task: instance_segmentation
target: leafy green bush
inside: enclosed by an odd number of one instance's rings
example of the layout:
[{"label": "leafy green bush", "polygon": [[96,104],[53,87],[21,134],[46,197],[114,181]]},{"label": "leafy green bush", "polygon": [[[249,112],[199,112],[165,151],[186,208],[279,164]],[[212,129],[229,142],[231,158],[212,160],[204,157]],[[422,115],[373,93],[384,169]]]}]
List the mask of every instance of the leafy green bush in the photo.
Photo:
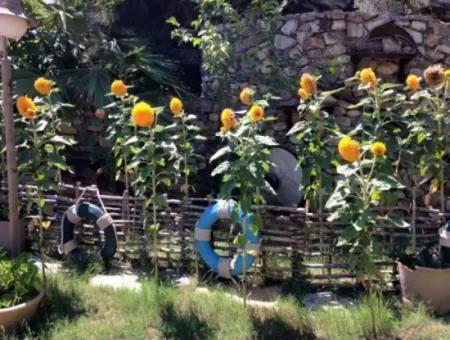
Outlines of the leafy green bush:
[{"label": "leafy green bush", "polygon": [[33,263],[29,254],[23,252],[20,256],[10,259],[4,250],[0,248],[0,308],[7,308],[21,303],[37,295],[38,289],[40,286],[40,280],[37,266]]}]

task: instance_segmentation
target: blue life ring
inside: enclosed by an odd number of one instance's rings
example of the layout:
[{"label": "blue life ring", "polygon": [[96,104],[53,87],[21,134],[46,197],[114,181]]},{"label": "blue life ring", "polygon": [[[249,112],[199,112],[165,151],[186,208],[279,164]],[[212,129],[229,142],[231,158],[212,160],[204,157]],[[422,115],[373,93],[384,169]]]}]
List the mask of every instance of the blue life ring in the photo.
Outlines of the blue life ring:
[{"label": "blue life ring", "polygon": [[440,243],[440,249],[442,266],[445,268],[450,268],[450,219],[443,227],[439,229]]},{"label": "blue life ring", "polygon": [[[230,201],[220,201],[215,204],[208,206],[200,217],[196,224],[195,231],[195,245],[201,257],[211,269],[222,277],[229,278],[240,275],[243,271],[243,254],[236,255],[232,258],[221,257],[214,251],[210,242],[211,238],[212,226],[220,219],[230,219],[233,213],[234,208],[237,203]],[[246,231],[246,237],[247,241],[246,250],[246,268],[251,267],[259,251],[261,239],[259,235],[255,235],[249,228],[251,221],[251,214],[244,215],[240,208],[236,219],[239,224],[247,226]]]},{"label": "blue life ring", "polygon": [[64,214],[61,225],[61,243],[58,248],[59,254],[69,255],[72,257],[81,257],[81,252],[78,248],[78,244],[74,237],[74,226],[80,224],[83,219],[90,221],[95,222],[100,229],[104,231],[104,236],[105,240],[102,248],[100,254],[105,262],[111,261],[117,249],[117,239],[116,230],[111,215],[105,212],[99,207],[93,204],[83,202],[71,206]]}]

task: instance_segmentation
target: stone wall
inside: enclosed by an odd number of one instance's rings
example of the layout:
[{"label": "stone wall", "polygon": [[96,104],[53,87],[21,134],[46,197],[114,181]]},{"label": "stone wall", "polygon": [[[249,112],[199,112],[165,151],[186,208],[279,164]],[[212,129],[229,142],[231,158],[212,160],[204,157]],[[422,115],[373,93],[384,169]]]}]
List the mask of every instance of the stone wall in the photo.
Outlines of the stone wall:
[{"label": "stone wall", "polygon": [[[269,35],[265,32],[258,33],[254,31],[241,37],[234,47],[236,55],[233,65],[229,69],[230,83],[225,95],[237,99],[240,88],[247,86],[254,88],[260,93],[270,92],[278,95],[282,98],[274,113],[278,119],[271,132],[283,144],[289,148],[290,141],[286,140],[285,134],[296,119],[296,108],[298,101],[296,96],[299,75],[304,72],[309,72],[322,77],[318,83],[322,89],[337,88],[360,68],[370,66],[386,81],[403,82],[407,74],[412,73],[421,75],[424,69],[431,64],[439,63],[450,66],[450,24],[423,15],[392,16],[388,14],[372,15],[361,12],[328,11],[321,13],[305,13],[285,16],[276,26],[276,30]],[[349,93],[342,93],[337,97],[330,98],[327,103],[344,131],[356,125],[360,116],[360,111],[347,109],[348,106],[356,102],[360,93],[355,89]],[[204,73],[203,80],[203,97],[218,101],[217,79]],[[213,121],[217,120],[217,113],[212,113]]]}]

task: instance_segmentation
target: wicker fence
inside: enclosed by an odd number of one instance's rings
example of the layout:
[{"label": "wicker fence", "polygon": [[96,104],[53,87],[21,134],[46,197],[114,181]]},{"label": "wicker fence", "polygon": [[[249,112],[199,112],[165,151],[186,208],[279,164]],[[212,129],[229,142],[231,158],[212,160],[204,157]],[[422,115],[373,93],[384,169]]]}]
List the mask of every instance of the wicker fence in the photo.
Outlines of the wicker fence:
[{"label": "wicker fence", "polygon": [[[264,223],[260,256],[251,271],[253,278],[260,280],[270,279],[279,280],[299,280],[308,279],[320,282],[336,283],[353,281],[354,276],[348,269],[345,249],[337,246],[338,237],[342,230],[342,226],[328,223],[325,214],[321,216],[315,213],[308,213],[302,208],[293,208],[273,206],[254,206],[253,209],[261,211]],[[150,212],[144,212],[142,199],[128,196],[125,192],[124,196],[100,195],[95,187],[79,187],[61,184],[59,194],[45,196],[46,200],[54,204],[54,216],[52,220],[52,228],[46,234],[46,243],[49,248],[56,250],[60,237],[60,223],[65,210],[83,194],[82,200],[99,205],[99,196],[114,220],[118,236],[118,251],[116,257],[122,263],[141,263],[147,260],[150,251],[143,226],[145,215],[150,216]],[[186,201],[168,199],[168,208],[158,211],[158,221],[161,225],[159,233],[159,255],[161,267],[172,268],[181,271],[193,271],[196,257],[193,235],[195,224],[205,207],[215,200],[194,198]],[[438,230],[442,224],[442,217],[438,210],[419,208],[416,215],[415,228],[416,242],[418,246],[436,246],[439,240]],[[387,224],[380,224],[375,231],[380,243],[388,253],[393,253],[398,244],[410,244],[412,240],[411,228],[400,228]],[[223,256],[232,256],[236,250],[232,242],[238,230],[230,230],[230,225],[220,221],[214,228],[213,239],[215,249]],[[93,250],[100,249],[103,235],[96,227],[89,224],[84,224],[76,230],[77,237],[83,247]],[[392,258],[380,259],[379,264],[388,277],[393,278],[394,270],[394,262]],[[389,209],[409,221],[411,215],[409,209],[394,207]],[[30,231],[28,237],[34,248],[36,245],[37,231]],[[25,200],[25,190],[21,194]],[[200,266],[204,263],[199,259]]]}]

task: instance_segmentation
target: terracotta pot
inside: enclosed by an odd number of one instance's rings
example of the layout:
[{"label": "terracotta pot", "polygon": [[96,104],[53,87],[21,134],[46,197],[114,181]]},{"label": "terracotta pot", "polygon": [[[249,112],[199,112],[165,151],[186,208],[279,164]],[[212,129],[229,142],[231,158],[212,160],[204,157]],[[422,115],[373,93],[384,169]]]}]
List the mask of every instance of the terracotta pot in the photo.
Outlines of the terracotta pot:
[{"label": "terracotta pot", "polygon": [[40,292],[38,296],[26,302],[19,305],[7,308],[0,309],[0,326],[7,328],[11,328],[19,324],[26,319],[28,319],[34,316],[41,301],[45,293]]},{"label": "terracotta pot", "polygon": [[399,262],[397,262],[397,266],[400,280],[402,297],[403,301],[408,303],[417,300],[421,301],[433,311],[439,314],[447,313],[450,309],[450,269],[439,269],[420,267],[416,266],[414,270]]},{"label": "terracotta pot", "polygon": [[14,239],[12,234],[11,236],[11,231],[9,227],[11,221],[0,221],[0,247],[5,248],[12,256],[18,255],[23,248],[25,237],[25,221],[20,219],[18,224],[15,228]]}]

